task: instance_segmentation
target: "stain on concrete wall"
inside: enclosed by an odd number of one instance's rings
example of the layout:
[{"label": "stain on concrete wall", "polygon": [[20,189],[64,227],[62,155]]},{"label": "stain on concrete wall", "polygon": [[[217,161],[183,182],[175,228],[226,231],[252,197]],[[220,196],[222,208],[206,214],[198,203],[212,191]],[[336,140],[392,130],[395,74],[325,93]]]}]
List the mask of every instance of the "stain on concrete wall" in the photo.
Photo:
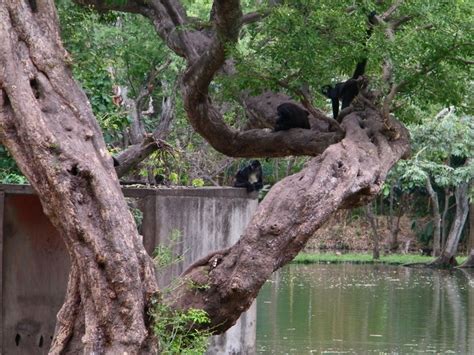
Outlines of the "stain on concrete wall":
[{"label": "stain on concrete wall", "polygon": [[[143,235],[149,247],[160,244],[173,245],[173,255],[182,255],[183,260],[165,269],[158,277],[160,287],[165,288],[191,264],[213,251],[226,248],[236,243],[239,239],[257,206],[257,200],[248,195],[243,189],[219,188],[205,188],[197,190],[189,190],[180,194],[172,195],[159,193],[154,197],[145,199],[143,209],[149,211],[146,216],[153,221],[144,221]],[[255,354],[256,330],[256,307],[255,302],[248,311],[244,313],[236,324],[223,335],[216,336],[211,338],[208,354]],[[179,234],[179,239],[174,241],[169,239]]]}]

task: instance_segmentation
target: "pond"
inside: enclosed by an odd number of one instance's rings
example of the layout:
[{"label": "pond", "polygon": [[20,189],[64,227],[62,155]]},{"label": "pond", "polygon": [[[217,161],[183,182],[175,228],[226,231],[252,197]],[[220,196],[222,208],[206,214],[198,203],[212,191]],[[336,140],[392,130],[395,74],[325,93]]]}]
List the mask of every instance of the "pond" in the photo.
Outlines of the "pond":
[{"label": "pond", "polygon": [[293,353],[297,354],[384,353],[392,354],[421,353],[439,353],[474,354],[474,273],[462,270],[446,271],[377,265],[329,264],[297,265],[290,265],[275,273],[262,289],[257,300],[257,351],[261,354],[280,354]]}]

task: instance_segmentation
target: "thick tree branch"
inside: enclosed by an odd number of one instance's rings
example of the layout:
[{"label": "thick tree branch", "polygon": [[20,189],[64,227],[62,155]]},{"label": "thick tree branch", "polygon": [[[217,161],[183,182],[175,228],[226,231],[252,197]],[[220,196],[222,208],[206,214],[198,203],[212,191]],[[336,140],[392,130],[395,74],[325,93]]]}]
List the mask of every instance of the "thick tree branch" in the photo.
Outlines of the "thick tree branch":
[{"label": "thick tree branch", "polygon": [[124,2],[119,1],[97,0],[74,0],[77,4],[92,6],[100,11],[104,11],[113,10],[126,12],[139,13],[145,16],[151,21],[162,40],[177,54],[184,57],[190,61],[194,61],[202,50],[209,42],[209,38],[202,33],[197,31],[191,31],[186,27],[190,24],[184,9],[179,1],[175,0],[151,0],[147,1],[143,0],[128,0]]},{"label": "thick tree branch", "polygon": [[[183,273],[179,287],[165,301],[173,307],[186,309],[192,307],[206,310],[212,319],[211,329],[219,333],[228,329],[251,304],[261,286],[272,272],[291,260],[304,246],[306,242],[326,219],[341,206],[346,208],[365,203],[374,197],[380,189],[391,166],[409,151],[408,131],[396,121],[390,123],[399,130],[400,139],[391,141],[382,133],[383,127],[376,112],[369,110],[359,117],[357,113],[352,113],[345,118],[344,123],[347,134],[341,142],[330,147],[320,156],[312,159],[300,173],[288,177],[276,184],[262,202],[239,242],[230,248],[213,253],[195,263]],[[207,286],[201,288],[188,286],[191,284]],[[362,116],[370,118],[361,120]]]},{"label": "thick tree branch", "polygon": [[144,136],[140,142],[130,146],[115,157],[119,164],[116,168],[116,170],[118,177],[122,177],[131,169],[132,169],[154,152],[161,149],[168,149],[169,145],[165,141],[169,134],[174,116],[175,106],[174,91],[173,89],[173,94],[164,98],[161,107],[161,117],[158,125],[152,133]]},{"label": "thick tree branch", "polygon": [[265,156],[274,157],[290,155],[316,155],[321,153],[330,145],[340,140],[343,136],[341,132],[331,133],[316,133],[310,130],[296,129],[274,133],[261,130],[251,130],[240,132],[226,125],[221,114],[213,105],[207,93],[208,87],[214,76],[224,63],[226,46],[234,44],[238,36],[242,15],[238,0],[230,1],[215,1],[214,6],[214,16],[216,33],[209,48],[200,58],[189,67],[183,78],[183,93],[185,108],[193,128],[201,135],[217,150],[226,155],[237,157]]},{"label": "thick tree branch", "polygon": [[[63,238],[76,272],[72,271],[66,300],[53,344],[53,349],[60,353],[77,346],[87,353],[136,353],[144,346],[153,346],[154,342],[147,329],[146,310],[157,288],[152,261],[146,253],[124,199],[100,130],[86,97],[72,77],[59,36],[53,0],[37,2],[39,12],[33,12],[26,1],[4,0],[0,3],[0,124],[0,140],[7,148],[40,197],[44,211]],[[78,297],[80,302],[76,313],[63,313],[78,303]],[[72,345],[70,335],[74,328],[74,341],[81,342]]]}]

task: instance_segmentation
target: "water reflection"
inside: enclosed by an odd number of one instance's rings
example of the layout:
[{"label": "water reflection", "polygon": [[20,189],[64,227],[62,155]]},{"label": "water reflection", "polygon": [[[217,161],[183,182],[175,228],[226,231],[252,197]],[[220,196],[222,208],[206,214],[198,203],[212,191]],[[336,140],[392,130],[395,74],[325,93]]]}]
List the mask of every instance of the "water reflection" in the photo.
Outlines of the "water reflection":
[{"label": "water reflection", "polygon": [[354,265],[350,264],[330,265],[291,265],[274,274],[261,291],[258,300],[257,323],[257,348],[260,353],[271,353],[275,354],[296,353],[300,354],[317,353],[329,354],[344,353],[447,353],[465,354],[474,353],[474,275],[468,271],[443,271],[376,265]]}]

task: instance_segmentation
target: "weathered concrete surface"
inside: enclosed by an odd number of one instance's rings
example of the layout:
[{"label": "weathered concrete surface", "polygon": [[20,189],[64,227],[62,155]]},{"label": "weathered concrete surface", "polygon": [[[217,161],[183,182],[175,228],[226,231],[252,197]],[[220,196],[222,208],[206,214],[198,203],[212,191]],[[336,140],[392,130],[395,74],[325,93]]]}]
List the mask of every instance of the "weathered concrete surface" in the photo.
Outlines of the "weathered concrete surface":
[{"label": "weathered concrete surface", "polygon": [[4,201],[3,225],[2,282],[2,326],[3,340],[0,354],[47,354],[54,333],[55,317],[63,302],[67,283],[69,264],[69,258],[63,242],[55,229],[43,214],[41,205],[37,197],[33,195],[14,195],[6,194]]},{"label": "weathered concrete surface", "polygon": [[[57,232],[43,213],[39,201],[29,186],[0,185],[0,298],[2,306],[0,310],[0,354],[46,354],[51,342],[56,320],[55,316],[62,304],[66,287],[69,268],[69,259],[63,243]],[[170,235],[180,235],[175,244],[175,251],[184,255],[183,261],[160,273],[160,284],[165,285],[182,272],[190,263],[212,251],[230,246],[238,240],[257,205],[255,196],[248,195],[244,189],[223,188],[177,189],[128,189],[123,189],[125,196],[138,198],[144,214],[142,229],[145,247],[150,254],[160,242],[168,243]],[[255,328],[256,312],[254,304],[227,333],[213,338],[209,350],[209,354],[255,354]]]},{"label": "weathered concrete surface", "polygon": [[[201,189],[173,190],[172,194],[158,192],[154,197],[150,196],[143,200],[144,206],[143,210],[148,211],[144,219],[142,232],[145,242],[145,246],[149,252],[152,247],[159,244],[172,245],[174,255],[182,255],[183,260],[158,273],[160,287],[165,288],[193,262],[215,250],[228,247],[236,243],[251,217],[257,206],[257,199],[251,199],[244,189],[224,188],[199,188]],[[256,304],[243,314],[238,322],[223,335],[212,337],[208,354],[255,354],[256,314]],[[175,241],[170,239],[179,236]]]}]

